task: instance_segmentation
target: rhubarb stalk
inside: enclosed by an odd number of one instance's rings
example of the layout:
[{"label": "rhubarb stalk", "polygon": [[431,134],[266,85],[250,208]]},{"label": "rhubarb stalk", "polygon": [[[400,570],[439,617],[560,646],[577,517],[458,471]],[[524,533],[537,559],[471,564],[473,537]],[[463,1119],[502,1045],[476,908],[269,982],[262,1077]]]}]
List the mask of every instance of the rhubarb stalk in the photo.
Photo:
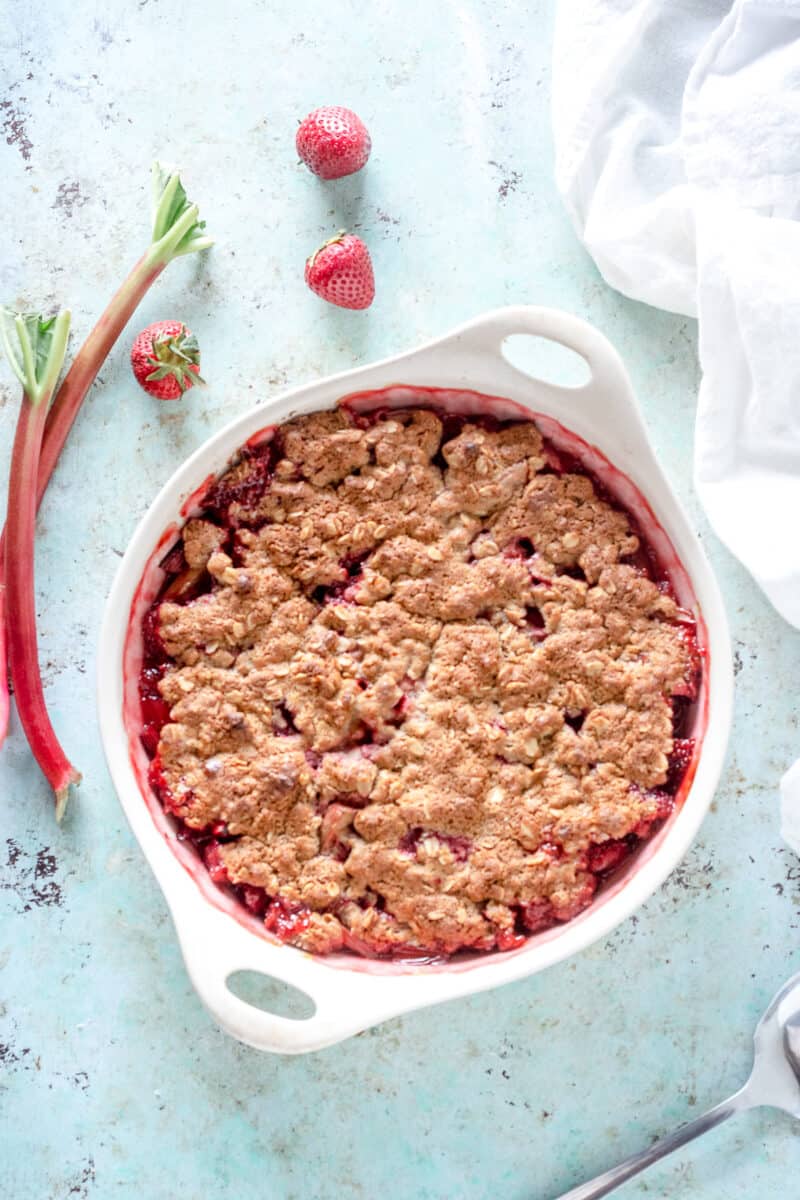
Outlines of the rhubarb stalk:
[{"label": "rhubarb stalk", "polygon": [[[59,389],[47,415],[36,482],[36,505],[40,503],[72,425],[83,401],[110,351],[144,296],[166,266],[175,258],[208,248],[214,243],[204,232],[205,223],[199,219],[199,207],[190,203],[177,173],[155,163],[153,167],[153,221],[151,243],[114,296],[76,356]],[[7,659],[8,626],[4,575],[4,533],[0,539],[0,745],[7,734],[9,710]]]},{"label": "rhubarb stalk", "polygon": [[[7,524],[5,542],[5,568],[11,673],[19,715],[31,749],[55,793],[57,820],[64,813],[70,785],[81,779],[62,750],[47,714],[38,662],[34,586],[34,537],[37,502],[36,489],[46,418],[65,356],[70,320],[68,311],[46,320],[38,314],[17,314],[2,312],[2,338],[9,362],[22,384],[23,395],[12,453],[8,492]],[[15,330],[19,344],[19,356],[12,343],[11,329]]]}]

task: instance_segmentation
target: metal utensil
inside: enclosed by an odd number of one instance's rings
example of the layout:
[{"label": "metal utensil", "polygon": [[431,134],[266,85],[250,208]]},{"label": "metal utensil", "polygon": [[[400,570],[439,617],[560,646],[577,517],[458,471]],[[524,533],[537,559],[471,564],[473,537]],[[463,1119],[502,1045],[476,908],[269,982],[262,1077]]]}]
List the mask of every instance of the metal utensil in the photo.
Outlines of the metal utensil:
[{"label": "metal utensil", "polygon": [[723,1122],[736,1113],[753,1107],[764,1106],[779,1108],[800,1120],[800,974],[796,974],[778,991],[758,1024],[754,1037],[754,1061],[751,1074],[745,1085],[731,1097],[640,1153],[635,1154],[594,1179],[563,1194],[558,1200],[598,1200],[653,1163]]}]

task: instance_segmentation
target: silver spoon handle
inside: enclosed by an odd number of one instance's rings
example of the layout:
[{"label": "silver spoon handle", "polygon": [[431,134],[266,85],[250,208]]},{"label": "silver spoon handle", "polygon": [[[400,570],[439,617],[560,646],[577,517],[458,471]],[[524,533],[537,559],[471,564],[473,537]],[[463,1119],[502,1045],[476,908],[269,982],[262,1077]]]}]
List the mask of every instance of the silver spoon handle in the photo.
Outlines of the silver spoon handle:
[{"label": "silver spoon handle", "polygon": [[592,1180],[565,1193],[557,1200],[598,1200],[663,1157],[720,1124],[736,1113],[750,1106],[750,1102],[746,1095],[746,1088],[742,1088],[738,1093],[677,1130],[661,1139],[645,1150],[635,1154]]}]

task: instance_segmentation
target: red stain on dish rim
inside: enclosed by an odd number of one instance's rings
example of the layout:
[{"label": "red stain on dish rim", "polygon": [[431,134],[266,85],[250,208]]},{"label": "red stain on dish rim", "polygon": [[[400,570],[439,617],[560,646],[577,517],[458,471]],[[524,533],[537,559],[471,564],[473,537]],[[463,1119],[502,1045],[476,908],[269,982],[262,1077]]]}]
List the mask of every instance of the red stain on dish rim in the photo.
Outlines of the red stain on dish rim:
[{"label": "red stain on dish rim", "polygon": [[210,473],[203,481],[184,501],[179,510],[179,515],[184,521],[190,518],[193,514],[200,507],[200,502],[216,479],[216,475]]},{"label": "red stain on dish rim", "polygon": [[[696,772],[708,721],[708,633],[687,573],[651,506],[631,479],[613,465],[599,449],[548,416],[533,411],[509,399],[466,390],[398,385],[346,395],[337,405],[355,414],[410,406],[429,407],[460,415],[489,415],[501,420],[533,420],[556,449],[575,458],[636,521],[683,607],[693,614],[702,666],[699,692],[689,733],[695,740],[695,751],[674,797],[674,810],[661,829],[629,861],[630,866],[605,888],[590,906],[566,924],[576,926],[623,888],[631,875],[657,852],[691,788]],[[181,527],[174,523],[165,530],[145,566],[132,601],[123,654],[123,719],[128,735],[130,759],[135,778],[153,820],[182,866],[193,878],[205,899],[265,940],[282,945],[238,899],[216,888],[191,843],[179,841],[170,819],[148,784],[149,760],[140,741],[141,719],[138,682],[142,659],[141,621],[161,588],[165,575],[160,566],[166,546],[174,541]],[[399,959],[383,960],[338,953],[315,957],[320,963],[334,968],[385,974],[439,971],[459,972],[515,956],[559,936],[567,926],[560,924],[528,937],[518,949],[469,955],[433,963]],[[200,509],[202,499],[218,475],[209,475],[185,500],[178,511],[183,522]],[[272,425],[256,432],[242,444],[252,449],[272,440],[277,427]]]}]

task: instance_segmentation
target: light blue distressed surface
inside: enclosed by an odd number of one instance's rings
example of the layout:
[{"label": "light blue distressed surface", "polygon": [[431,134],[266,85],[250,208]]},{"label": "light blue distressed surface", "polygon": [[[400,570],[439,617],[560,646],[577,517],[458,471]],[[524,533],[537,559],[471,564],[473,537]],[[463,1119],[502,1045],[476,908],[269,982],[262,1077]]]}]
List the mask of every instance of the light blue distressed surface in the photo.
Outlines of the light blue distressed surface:
[{"label": "light blue distressed surface", "polygon": [[[197,3],[181,12],[165,0],[37,5],[12,0],[1,26],[2,297],[22,305],[71,305],[77,345],[146,242],[147,167],[154,153],[178,161],[218,243],[208,258],[170,266],[109,360],[78,422],[41,514],[38,560],[42,657],[53,718],[86,778],[65,828],[55,829],[49,799],[16,723],[0,764],[2,811],[0,973],[0,1189],[9,1200],[257,1198],[261,1200],[543,1200],[646,1143],[735,1088],[748,1070],[751,1028],[775,988],[796,967],[800,863],[778,840],[777,780],[800,748],[796,704],[800,643],[707,529],[691,490],[691,443],[697,373],[694,323],[628,302],[608,289],[574,239],[554,191],[548,113],[551,6],[543,0],[406,0]],[[121,814],[101,756],[94,711],[95,643],[105,595],[133,525],[179,461],[224,421],[287,386],[396,351],[507,301],[558,305],[590,319],[614,341],[627,361],[664,465],[696,520],[727,597],[739,668],[735,727],[725,780],[693,851],[657,895],[607,941],[545,974],[486,995],[408,1016],[317,1055],[291,1060],[262,1056],[230,1041],[214,1028],[188,983],[162,899]],[[800,1141],[788,1117],[759,1113],[742,1117],[629,1186],[620,1195],[745,1200],[795,1195]],[[150,320],[182,318],[199,334],[209,388],[174,407],[160,406],[135,387],[125,357],[133,334]],[[366,172],[325,186],[295,164],[295,121],[323,101],[353,105],[372,129],[375,150]],[[301,283],[304,256],[341,225],[357,230],[372,247],[379,295],[367,315],[324,307]],[[18,395],[3,364],[0,386],[0,470],[4,479]]]}]

